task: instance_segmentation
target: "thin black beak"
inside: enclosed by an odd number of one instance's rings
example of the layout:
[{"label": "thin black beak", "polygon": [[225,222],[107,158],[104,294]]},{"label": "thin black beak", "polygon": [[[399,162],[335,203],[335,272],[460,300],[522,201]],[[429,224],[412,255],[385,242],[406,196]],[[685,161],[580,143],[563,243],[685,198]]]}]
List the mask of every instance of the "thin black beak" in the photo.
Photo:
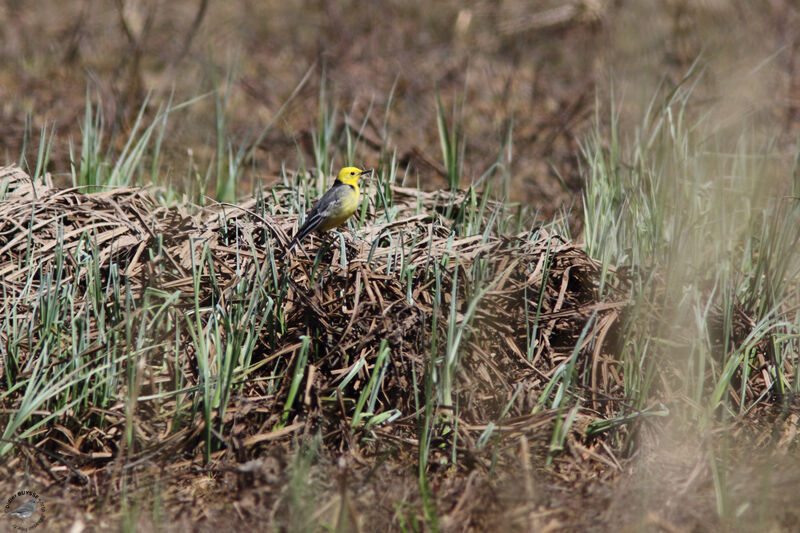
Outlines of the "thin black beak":
[{"label": "thin black beak", "polygon": [[367,175],[365,174],[369,174],[371,175],[374,171],[374,169],[366,169],[368,170],[364,170],[359,174],[362,176]]}]

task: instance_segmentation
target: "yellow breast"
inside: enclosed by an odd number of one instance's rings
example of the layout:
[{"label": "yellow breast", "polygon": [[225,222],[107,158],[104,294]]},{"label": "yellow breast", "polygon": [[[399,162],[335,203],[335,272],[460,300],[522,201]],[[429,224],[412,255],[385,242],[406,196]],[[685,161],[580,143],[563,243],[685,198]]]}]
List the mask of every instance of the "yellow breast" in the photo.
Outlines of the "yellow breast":
[{"label": "yellow breast", "polygon": [[358,208],[360,197],[360,193],[357,185],[347,189],[347,194],[343,196],[340,203],[335,212],[331,212],[327,218],[320,224],[319,229],[322,231],[327,231],[343,224]]}]

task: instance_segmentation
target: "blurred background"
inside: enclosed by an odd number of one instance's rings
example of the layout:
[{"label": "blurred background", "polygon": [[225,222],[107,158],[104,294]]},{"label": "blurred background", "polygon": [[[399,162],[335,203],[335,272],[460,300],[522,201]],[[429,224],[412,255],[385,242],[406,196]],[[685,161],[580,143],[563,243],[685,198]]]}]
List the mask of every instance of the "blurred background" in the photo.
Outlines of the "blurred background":
[{"label": "blurred background", "polygon": [[68,183],[70,142],[77,152],[88,101],[102,110],[104,137],[109,150],[121,151],[141,111],[152,120],[161,105],[192,102],[170,113],[161,151],[161,178],[179,186],[212,166],[219,142],[250,147],[265,130],[236,189],[239,196],[252,194],[253,182],[270,183],[282,168],[313,166],[313,134],[323,113],[335,111],[334,142],[344,142],[343,125],[363,130],[364,146],[358,164],[375,165],[380,147],[390,145],[410,173],[408,182],[428,189],[445,186],[437,126],[437,97],[463,136],[464,164],[462,187],[482,174],[505,150],[510,156],[510,199],[535,206],[545,217],[580,204],[580,145],[597,116],[605,124],[613,101],[624,125],[627,115],[635,122],[659,86],[674,86],[697,61],[702,74],[691,105],[724,100],[723,113],[756,115],[782,143],[793,141],[797,131],[800,84],[798,45],[800,11],[791,0],[542,0],[450,1],[389,0],[369,2],[321,0],[286,1],[132,0],[6,0],[0,6],[2,45],[0,49],[0,151],[6,163],[18,161],[23,151],[33,161],[43,127],[52,138],[50,170],[57,182]]}]

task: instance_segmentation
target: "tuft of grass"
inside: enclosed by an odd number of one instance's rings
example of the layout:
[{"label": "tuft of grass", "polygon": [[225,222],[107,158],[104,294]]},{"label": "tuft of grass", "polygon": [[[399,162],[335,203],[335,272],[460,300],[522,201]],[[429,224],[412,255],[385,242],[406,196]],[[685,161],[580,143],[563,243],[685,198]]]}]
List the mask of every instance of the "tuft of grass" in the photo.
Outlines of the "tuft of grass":
[{"label": "tuft of grass", "polygon": [[[331,95],[327,89],[324,73],[320,84],[318,102],[317,128],[312,131],[312,142],[313,148],[316,180],[314,184],[314,196],[318,196],[325,192],[329,185],[326,178],[334,172],[333,159],[333,152],[336,147],[337,120],[338,110]],[[345,156],[351,156],[355,154],[349,153]]]},{"label": "tuft of grass", "polygon": [[146,116],[150,107],[149,96],[142,104],[121,151],[116,154],[112,149],[114,137],[107,137],[105,121],[101,101],[94,104],[87,89],[83,124],[81,130],[82,135],[79,154],[75,153],[75,148],[71,139],[69,144],[70,164],[70,174],[73,187],[82,187],[87,192],[94,192],[111,187],[125,187],[165,183],[161,176],[161,149],[170,113],[199,100],[195,99],[173,106],[172,98],[156,112],[154,118],[148,124]]},{"label": "tuft of grass", "polygon": [[[713,109],[696,118],[689,104],[703,70],[696,63],[680,83],[651,102],[636,130],[623,135],[614,103],[606,129],[597,128],[581,148],[587,181],[583,197],[586,251],[600,261],[603,285],[615,268],[629,275],[631,304],[622,330],[620,358],[624,366],[626,393],[635,409],[642,409],[653,395],[657,375],[665,370],[665,360],[678,367],[678,376],[668,385],[691,400],[681,406],[682,414],[706,427],[718,418],[745,413],[772,395],[781,397],[796,387],[800,332],[797,328],[796,274],[800,271],[800,257],[796,252],[800,234],[800,204],[788,198],[797,187],[797,157],[792,168],[775,153],[774,146],[759,133],[759,116],[740,117],[740,127],[717,128]],[[759,369],[764,369],[766,390],[756,395],[747,385]]]},{"label": "tuft of grass", "polygon": [[465,147],[463,129],[463,100],[459,103],[458,98],[454,101],[451,121],[448,122],[447,115],[440,96],[437,91],[436,100],[436,111],[438,132],[447,181],[451,191],[457,190],[462,179]]},{"label": "tuft of grass", "polygon": [[216,183],[215,200],[223,202],[235,202],[237,197],[237,188],[244,171],[249,150],[249,144],[245,141],[236,142],[229,137],[226,126],[227,110],[236,71],[236,62],[235,60],[227,70],[223,81],[218,80],[215,70],[211,68],[214,85],[213,89],[215,116],[216,148],[215,162],[216,166],[215,179]]}]

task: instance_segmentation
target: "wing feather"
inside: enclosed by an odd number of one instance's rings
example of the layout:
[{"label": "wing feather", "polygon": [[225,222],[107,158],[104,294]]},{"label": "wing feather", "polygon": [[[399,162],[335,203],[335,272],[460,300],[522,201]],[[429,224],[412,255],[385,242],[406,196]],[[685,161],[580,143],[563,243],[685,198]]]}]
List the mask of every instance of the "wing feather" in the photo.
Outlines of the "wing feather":
[{"label": "wing feather", "polygon": [[306,219],[304,223],[292,239],[289,249],[290,251],[298,244],[310,234],[320,227],[332,212],[334,212],[342,205],[344,200],[341,188],[350,186],[337,181],[320,199],[307,214]]}]

